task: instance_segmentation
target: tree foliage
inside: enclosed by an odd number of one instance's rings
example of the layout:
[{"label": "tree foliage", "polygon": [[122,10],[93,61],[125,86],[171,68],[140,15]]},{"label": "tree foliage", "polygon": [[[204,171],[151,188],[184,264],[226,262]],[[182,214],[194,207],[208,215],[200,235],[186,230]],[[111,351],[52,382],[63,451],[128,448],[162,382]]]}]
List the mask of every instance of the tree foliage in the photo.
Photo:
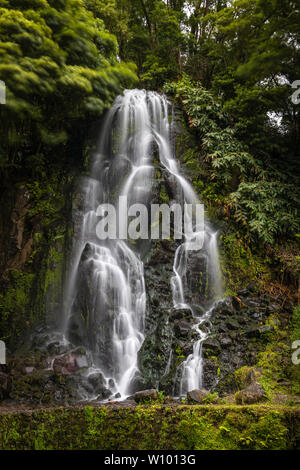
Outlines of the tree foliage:
[{"label": "tree foliage", "polygon": [[44,157],[50,160],[51,152],[57,152],[58,146],[60,155],[67,151],[69,141],[74,138],[74,132],[80,132],[80,127],[99,116],[103,113],[123,87],[130,87],[135,81],[134,66],[121,63],[117,60],[118,47],[116,38],[106,30],[103,21],[94,17],[83,5],[80,0],[0,0],[0,79],[4,81],[6,86],[6,105],[0,107],[1,128],[0,133],[0,168],[40,165]]},{"label": "tree foliage", "polygon": [[7,85],[7,105],[0,107],[0,170],[5,173],[10,169],[37,171],[62,158],[72,159],[82,144],[87,128],[111,103],[116,94],[135,83],[135,66],[142,87],[161,90],[166,82],[178,82],[164,89],[180,96],[192,126],[198,133],[211,176],[224,200],[224,208],[248,234],[265,242],[271,242],[282,234],[291,234],[298,230],[297,202],[299,179],[300,119],[299,106],[291,101],[292,83],[300,78],[300,12],[297,0],[234,0],[230,2],[217,0],[0,0],[0,77]]},{"label": "tree foliage", "polygon": [[299,187],[297,178],[287,169],[283,172],[274,169],[268,164],[248,152],[246,147],[237,138],[237,131],[231,127],[229,118],[213,95],[199,84],[195,84],[185,77],[182,81],[165,85],[165,91],[172,94],[180,100],[189,118],[189,125],[196,130],[201,141],[205,160],[210,162],[210,178],[218,183],[218,191],[225,196],[222,202],[224,214],[233,219],[243,234],[254,241],[260,241],[264,243],[272,243],[281,236],[294,236],[300,229],[299,205],[300,197]]}]

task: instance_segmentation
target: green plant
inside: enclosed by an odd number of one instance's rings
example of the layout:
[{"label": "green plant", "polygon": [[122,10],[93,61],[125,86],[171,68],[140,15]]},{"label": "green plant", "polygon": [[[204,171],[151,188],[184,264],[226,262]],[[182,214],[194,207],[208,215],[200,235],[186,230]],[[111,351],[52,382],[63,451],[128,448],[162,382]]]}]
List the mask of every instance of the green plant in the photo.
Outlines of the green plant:
[{"label": "green plant", "polygon": [[223,204],[223,216],[229,220],[234,221],[240,232],[248,240],[253,242],[272,243],[281,236],[292,236],[299,231],[300,223],[299,208],[300,192],[296,177],[288,172],[279,171],[248,152],[247,148],[238,139],[235,130],[221,104],[211,91],[204,89],[200,83],[194,83],[185,75],[178,83],[167,83],[164,88],[165,92],[174,95],[181,103],[188,117],[190,127],[196,131],[202,141],[202,148],[210,179],[219,186],[215,187],[220,198],[213,197],[214,202]]}]

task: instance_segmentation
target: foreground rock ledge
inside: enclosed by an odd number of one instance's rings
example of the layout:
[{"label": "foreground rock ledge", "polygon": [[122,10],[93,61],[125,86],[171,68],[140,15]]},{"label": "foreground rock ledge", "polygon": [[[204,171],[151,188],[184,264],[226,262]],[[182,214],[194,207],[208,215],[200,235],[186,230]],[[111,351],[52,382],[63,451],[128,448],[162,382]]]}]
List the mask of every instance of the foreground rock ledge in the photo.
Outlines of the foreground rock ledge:
[{"label": "foreground rock ledge", "polygon": [[84,406],[30,410],[0,410],[0,449],[56,449],[60,450],[77,449],[119,450],[201,450],[279,449],[300,449],[299,425],[300,421],[300,408],[295,406],[253,405],[243,406],[229,405],[152,405],[124,406],[115,404],[108,406]]}]

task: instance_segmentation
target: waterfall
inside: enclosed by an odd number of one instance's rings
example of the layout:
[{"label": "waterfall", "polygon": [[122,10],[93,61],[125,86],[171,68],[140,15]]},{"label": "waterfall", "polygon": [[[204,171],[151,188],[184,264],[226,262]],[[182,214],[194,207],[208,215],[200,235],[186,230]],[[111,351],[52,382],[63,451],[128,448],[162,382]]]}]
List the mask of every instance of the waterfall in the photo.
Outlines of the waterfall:
[{"label": "waterfall", "polygon": [[[96,154],[93,159],[90,176],[84,178],[81,187],[82,199],[80,207],[80,229],[76,237],[69,278],[65,294],[65,308],[61,330],[66,343],[81,345],[88,349],[92,358],[92,365],[86,374],[101,373],[105,385],[112,395],[124,398],[134,391],[139,380],[138,353],[145,338],[146,295],[144,276],[143,255],[149,248],[149,241],[145,239],[134,240],[119,236],[127,231],[127,208],[135,204],[142,204],[149,208],[152,200],[155,156],[158,155],[159,165],[168,177],[173,190],[174,199],[181,204],[194,204],[199,202],[193,188],[181,172],[175,157],[172,144],[172,133],[174,118],[170,119],[172,108],[166,97],[157,93],[140,90],[127,90],[116,99],[105,120]],[[206,335],[201,329],[201,324],[209,318],[213,299],[221,293],[221,279],[218,261],[217,234],[207,225],[193,225],[193,234],[186,234],[183,242],[176,249],[173,268],[174,274],[170,280],[175,308],[189,308],[195,318],[195,327],[200,339],[195,343],[193,352],[182,365],[181,394],[202,384],[202,365],[201,348]],[[188,265],[191,256],[197,261],[199,254],[205,269],[205,275],[212,287],[204,303],[207,308],[201,317],[190,299],[186,300]],[[100,240],[96,230],[100,215],[98,208],[100,204],[113,205],[116,209],[116,237]],[[192,248],[195,240],[202,241],[204,249],[196,251]],[[119,201],[126,201],[126,207]]]}]

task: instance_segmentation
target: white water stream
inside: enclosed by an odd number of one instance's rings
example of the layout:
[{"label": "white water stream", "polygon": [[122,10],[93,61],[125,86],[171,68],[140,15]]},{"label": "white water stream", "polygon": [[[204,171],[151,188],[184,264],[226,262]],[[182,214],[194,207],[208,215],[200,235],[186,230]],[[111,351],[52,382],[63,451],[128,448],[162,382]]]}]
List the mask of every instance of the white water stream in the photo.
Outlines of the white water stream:
[{"label": "white water stream", "polygon": [[[193,188],[182,174],[175,158],[172,143],[173,118],[170,104],[165,96],[142,90],[128,90],[117,98],[105,120],[97,153],[94,159],[90,177],[85,178],[82,187],[85,196],[80,234],[77,238],[65,300],[66,306],[62,330],[67,342],[76,299],[80,288],[79,272],[83,265],[89,274],[92,301],[89,305],[87,322],[91,324],[88,337],[92,339],[90,346],[94,363],[89,373],[100,370],[111,393],[119,393],[122,399],[133,392],[134,382],[138,376],[138,352],[143,344],[146,307],[146,296],[143,267],[140,255],[140,246],[127,239],[99,240],[96,235],[97,211],[99,204],[107,203],[116,204],[118,228],[122,230],[127,226],[127,212],[118,206],[119,196],[127,197],[128,206],[138,203],[150,207],[154,175],[154,156],[157,152],[160,164],[172,180],[177,193],[176,200],[181,204],[195,204],[199,202]],[[202,385],[202,344],[207,335],[200,326],[209,318],[213,299],[205,314],[200,317],[194,314],[194,309],[185,299],[185,283],[188,259],[195,239],[204,242],[203,249],[206,254],[210,281],[213,285],[214,296],[221,296],[221,278],[218,258],[217,235],[206,223],[204,226],[194,227],[195,233],[191,236],[186,235],[185,240],[177,247],[173,267],[174,275],[171,280],[174,308],[189,308],[195,318],[195,328],[200,338],[194,345],[193,352],[182,365],[180,392],[183,394]]]}]

